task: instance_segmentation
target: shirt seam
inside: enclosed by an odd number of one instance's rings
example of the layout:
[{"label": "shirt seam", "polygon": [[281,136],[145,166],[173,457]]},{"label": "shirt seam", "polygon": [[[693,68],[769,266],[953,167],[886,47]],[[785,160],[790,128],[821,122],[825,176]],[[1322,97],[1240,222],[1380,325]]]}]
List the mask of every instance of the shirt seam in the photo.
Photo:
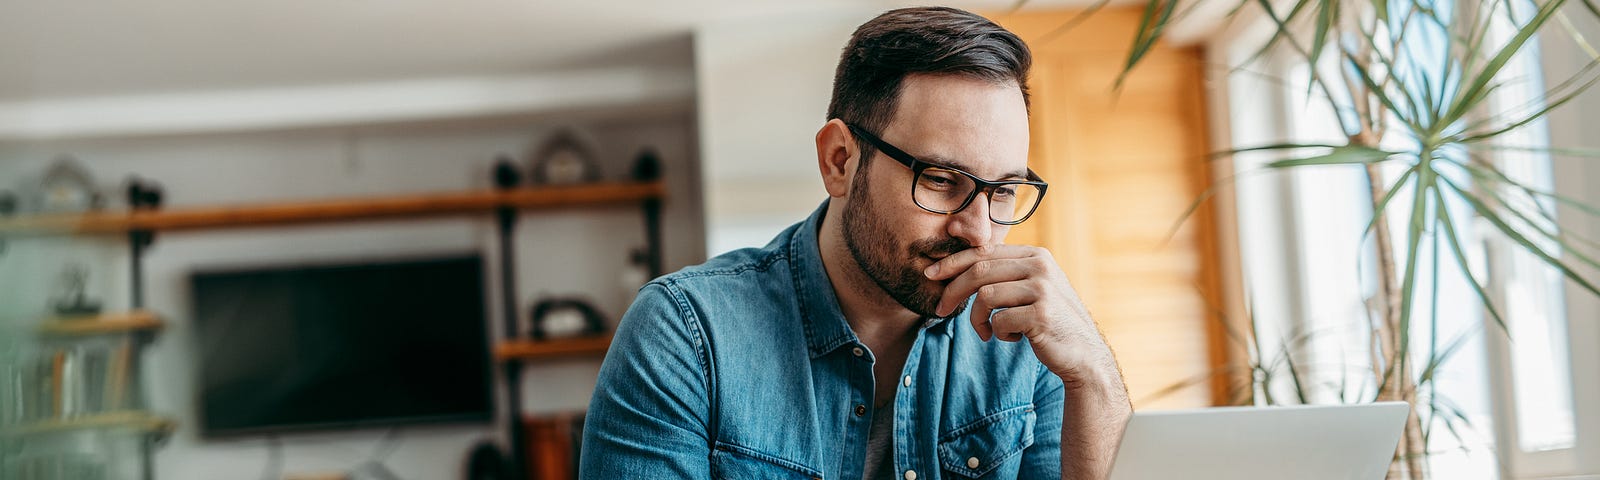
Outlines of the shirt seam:
[{"label": "shirt seam", "polygon": [[787,253],[779,251],[767,252],[766,256],[753,260],[744,262],[731,266],[711,269],[705,268],[682,270],[662,277],[661,281],[676,281],[691,278],[722,276],[732,276],[754,271],[762,272],[769,271],[774,264],[789,257]]},{"label": "shirt seam", "polygon": [[[801,254],[794,250],[806,247],[796,239],[802,236],[803,231],[795,231],[787,241],[787,246],[791,284],[795,291],[796,297],[803,303],[797,307],[801,317],[803,328],[808,340],[808,347],[812,360],[830,352],[849,342],[852,333],[848,329],[844,329],[835,336],[825,339],[821,339],[817,326],[819,319],[813,317],[810,305],[804,304],[808,296],[801,289],[805,284],[802,275],[803,266],[795,264],[798,259],[803,258]],[[801,228],[816,228],[808,225],[802,225]],[[826,288],[832,288],[831,283],[827,283]],[[817,260],[821,264],[820,251]]]},{"label": "shirt seam", "polygon": [[716,450],[743,455],[819,479],[822,475],[821,472],[805,466],[797,462],[792,461],[779,456],[763,452],[737,443],[717,441],[712,448]]},{"label": "shirt seam", "polygon": [[668,293],[677,308],[685,328],[689,331],[691,339],[702,374],[703,387],[707,390],[708,406],[708,438],[712,447],[718,441],[720,428],[720,390],[716,381],[714,362],[711,358],[709,345],[710,341],[705,334],[707,330],[702,317],[696,314],[675,279],[665,278],[657,283]]},{"label": "shirt seam", "polygon": [[1034,404],[1030,403],[1001,409],[978,419],[959,426],[940,436],[940,443],[946,443],[973,431],[1015,416],[1033,412]]}]

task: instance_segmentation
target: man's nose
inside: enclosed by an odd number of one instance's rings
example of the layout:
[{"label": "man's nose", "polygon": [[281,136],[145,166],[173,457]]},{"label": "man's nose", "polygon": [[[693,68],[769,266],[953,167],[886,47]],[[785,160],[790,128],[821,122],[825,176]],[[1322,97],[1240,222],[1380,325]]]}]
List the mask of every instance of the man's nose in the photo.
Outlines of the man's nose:
[{"label": "man's nose", "polygon": [[948,225],[948,233],[952,236],[966,241],[969,245],[978,246],[989,244],[992,232],[989,208],[988,194],[980,191],[964,209],[950,215],[951,219]]}]

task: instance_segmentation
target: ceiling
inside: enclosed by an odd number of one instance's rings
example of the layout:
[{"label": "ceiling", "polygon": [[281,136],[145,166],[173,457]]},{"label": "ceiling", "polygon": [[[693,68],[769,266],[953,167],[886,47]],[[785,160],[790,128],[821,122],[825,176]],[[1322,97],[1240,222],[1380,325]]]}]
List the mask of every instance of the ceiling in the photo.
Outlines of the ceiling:
[{"label": "ceiling", "polygon": [[[890,7],[909,2],[889,0],[359,0],[134,0],[116,1],[0,0],[0,100],[48,99],[373,82],[403,79],[515,74],[552,69],[675,62],[687,65],[692,55],[688,38],[695,25],[842,7]],[[954,4],[975,10],[1004,10],[1015,0],[965,0]],[[1090,0],[1031,0],[1028,8],[1057,8],[1088,4]]]}]

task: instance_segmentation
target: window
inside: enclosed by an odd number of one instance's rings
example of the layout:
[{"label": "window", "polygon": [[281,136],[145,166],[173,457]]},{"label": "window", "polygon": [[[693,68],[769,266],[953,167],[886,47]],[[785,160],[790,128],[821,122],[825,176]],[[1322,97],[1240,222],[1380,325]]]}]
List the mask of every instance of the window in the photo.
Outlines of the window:
[{"label": "window", "polygon": [[[1560,274],[1531,255],[1519,253],[1488,224],[1479,225],[1469,204],[1446,200],[1472,269],[1480,276],[1492,271],[1491,294],[1508,324],[1509,342],[1486,313],[1447,249],[1436,257],[1428,236],[1418,250],[1417,304],[1413,307],[1411,337],[1435,341],[1413,341],[1415,363],[1443,350],[1452,352],[1435,375],[1434,389],[1423,392],[1418,402],[1432,402],[1439,416],[1423,419],[1431,431],[1429,468],[1434,478],[1498,478],[1501,471],[1513,477],[1597,473],[1600,464],[1583,464],[1583,407],[1575,395],[1600,389],[1596,365],[1574,364],[1574,353],[1600,349],[1600,340],[1575,337],[1569,317],[1591,322],[1600,314],[1592,305],[1575,311],[1571,292]],[[1372,214],[1367,182],[1360,167],[1332,166],[1262,172],[1262,165],[1285,157],[1250,152],[1234,156],[1223,169],[1232,173],[1233,188],[1243,289],[1260,334],[1262,362],[1271,364],[1283,351],[1292,351],[1310,402],[1371,401],[1374,388],[1367,322],[1377,284],[1373,242],[1361,233]],[[1341,142],[1344,135],[1326,100],[1306,88],[1313,67],[1298,55],[1272,52],[1243,70],[1214,69],[1214,107],[1225,125],[1214,144],[1224,149],[1287,142]],[[1515,80],[1491,96],[1491,111],[1542,108],[1544,90],[1538,45],[1529,45],[1501,76]],[[1556,181],[1549,156],[1524,150],[1500,149],[1485,153],[1511,177],[1547,190],[1593,200],[1600,195],[1572,189],[1585,180]],[[1269,19],[1245,15],[1210,43],[1211,56],[1218,65],[1237,66],[1254,54],[1273,29]],[[1405,47],[1418,62],[1437,62],[1446,38],[1442,30],[1411,25]],[[1541,147],[1551,144],[1548,127],[1539,121],[1505,136],[1501,147]],[[1394,233],[1397,269],[1406,265],[1404,235],[1410,204],[1398,201],[1389,205],[1388,220]],[[1434,8],[1513,8],[1518,19],[1526,19],[1533,5],[1526,0],[1508,2],[1433,2]],[[1501,10],[1502,22],[1490,30],[1490,42],[1506,42],[1516,31]],[[1279,384],[1269,393],[1281,404],[1295,394],[1290,386]],[[1386,183],[1394,180],[1403,168],[1396,164],[1383,173]],[[1337,76],[1339,65],[1331,61],[1315,70]],[[1552,213],[1557,206],[1545,199],[1539,206]],[[1385,145],[1406,141],[1402,138],[1385,138]],[[1438,304],[1427,301],[1437,287]],[[1560,220],[1571,231],[1568,217]]]},{"label": "window", "polygon": [[[1497,424],[1501,441],[1500,459],[1514,478],[1586,473],[1577,460],[1577,434],[1568,328],[1569,315],[1562,274],[1506,239],[1494,236],[1485,239],[1491,254],[1497,298],[1507,321],[1506,335],[1496,335],[1490,352],[1496,366],[1494,379],[1500,407]],[[1544,191],[1555,191],[1551,156],[1527,149],[1551,146],[1551,136],[1545,121],[1537,121],[1501,137],[1491,158],[1508,176]],[[1540,45],[1534,41],[1507,65],[1504,77],[1519,80],[1509,82],[1490,98],[1491,111],[1522,115],[1543,108],[1545,83],[1539,61]],[[1515,26],[1502,10],[1489,30],[1490,41],[1503,42],[1515,34]],[[1555,216],[1556,210],[1553,201],[1506,192],[1509,201],[1536,207]],[[1527,0],[1507,2],[1513,16],[1520,21],[1529,17],[1535,7]],[[1560,247],[1544,241],[1539,246],[1556,253]],[[1555,225],[1547,223],[1542,227],[1554,229]]]}]

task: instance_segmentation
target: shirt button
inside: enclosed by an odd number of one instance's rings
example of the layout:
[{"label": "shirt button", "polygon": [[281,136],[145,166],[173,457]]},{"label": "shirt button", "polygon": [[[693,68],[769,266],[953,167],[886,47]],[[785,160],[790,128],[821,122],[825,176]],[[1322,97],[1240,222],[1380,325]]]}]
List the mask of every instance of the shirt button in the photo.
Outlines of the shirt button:
[{"label": "shirt button", "polygon": [[903,383],[905,387],[910,387],[912,382],[912,379],[909,375],[904,377]]},{"label": "shirt button", "polygon": [[861,347],[854,347],[852,350],[853,355],[859,357],[863,356],[865,352],[864,351]]},{"label": "shirt button", "polygon": [[971,469],[977,469],[980,465],[980,460],[976,457],[970,457],[967,460],[967,466]]},{"label": "shirt button", "polygon": [[863,417],[866,413],[866,406],[858,404],[855,408],[854,412],[857,417]]},{"label": "shirt button", "polygon": [[904,474],[905,480],[915,480],[917,477],[917,473],[912,470],[907,470]]}]

